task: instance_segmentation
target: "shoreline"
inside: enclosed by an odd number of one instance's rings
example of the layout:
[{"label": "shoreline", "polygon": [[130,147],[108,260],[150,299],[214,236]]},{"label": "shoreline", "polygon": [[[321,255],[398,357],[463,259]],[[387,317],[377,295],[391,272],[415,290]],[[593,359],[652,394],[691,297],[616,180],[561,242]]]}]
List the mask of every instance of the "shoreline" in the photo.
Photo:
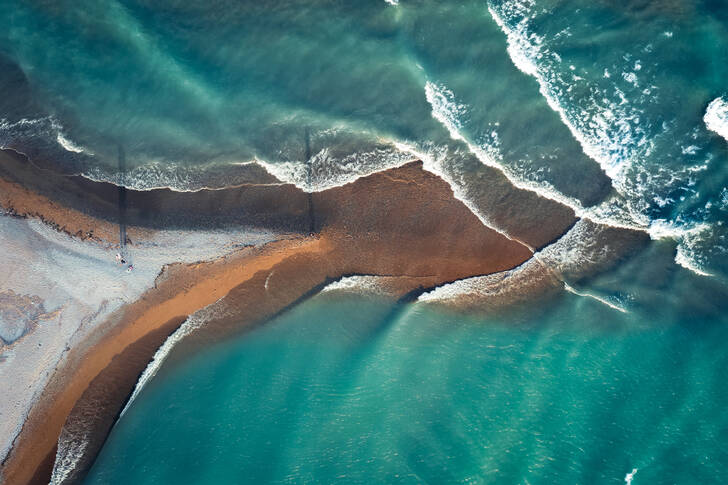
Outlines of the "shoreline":
[{"label": "shoreline", "polygon": [[[198,310],[223,298],[235,308],[234,317],[216,322],[214,339],[263,321],[321,286],[349,275],[372,275],[407,278],[401,286],[403,293],[422,291],[467,277],[489,274],[514,268],[533,256],[528,248],[484,226],[462,202],[454,198],[451,187],[415,162],[358,179],[353,183],[309,195],[291,186],[249,186],[211,193],[130,192],[127,219],[130,236],[143,239],[166,224],[196,229],[213,226],[227,227],[233,221],[247,227],[286,228],[287,237],[255,247],[240,250],[207,263],[167,265],[152,287],[134,302],[122,305],[68,352],[33,405],[2,467],[2,476],[14,483],[28,483],[37,470],[42,477],[47,470],[47,458],[54,450],[67,419],[87,391],[92,396],[94,379],[100,376],[118,354],[171,321],[180,321]],[[21,216],[39,218],[68,234],[77,235],[89,228],[95,231],[94,243],[113,244],[116,205],[110,186],[67,177],[57,180],[43,180],[46,193],[15,177],[16,191],[2,199],[3,207]],[[302,236],[309,227],[309,198],[315,208],[316,234]],[[71,198],[70,194],[81,194],[90,183],[92,198]],[[223,214],[203,218],[214,202]],[[71,208],[52,201],[58,199],[72,200]],[[91,430],[105,439],[108,428]],[[134,386],[130,388],[123,399],[113,405],[122,406]],[[139,371],[122,367],[124,372],[138,376]],[[192,208],[192,216],[182,220],[187,208]],[[157,347],[145,356],[148,363]],[[539,233],[533,227],[525,237]],[[552,234],[538,236],[552,239]]]}]

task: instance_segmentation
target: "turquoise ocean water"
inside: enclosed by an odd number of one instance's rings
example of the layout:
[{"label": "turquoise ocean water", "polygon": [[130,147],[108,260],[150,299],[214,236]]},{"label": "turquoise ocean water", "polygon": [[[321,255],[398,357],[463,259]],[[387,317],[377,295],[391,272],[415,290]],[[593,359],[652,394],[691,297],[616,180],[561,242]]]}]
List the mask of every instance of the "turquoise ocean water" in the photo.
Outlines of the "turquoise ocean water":
[{"label": "turquoise ocean water", "polygon": [[[489,188],[485,174],[495,166],[511,183],[572,207],[577,214],[604,225],[634,228],[652,236],[651,244],[606,273],[574,283],[582,294],[598,295],[603,301],[566,292],[507,313],[465,317],[419,303],[398,306],[368,297],[320,296],[248,335],[202,350],[188,361],[162,366],[115,428],[90,475],[88,483],[230,483],[366,481],[525,483],[622,483],[626,473],[637,467],[634,483],[726,483],[726,364],[728,254],[728,4],[715,0],[604,0],[360,1],[32,1],[0,0],[0,144],[61,170],[140,189],[163,187],[185,190],[257,180],[263,170],[308,190],[322,190],[419,157],[477,212],[494,209],[477,205]],[[591,245],[589,230],[560,247],[571,268],[593,264],[579,248]],[[305,161],[307,137],[314,156]]]},{"label": "turquoise ocean water", "polygon": [[[716,288],[697,282],[704,296],[693,297],[697,277],[673,265],[668,248],[652,248],[621,269],[592,282],[602,288],[642,289],[625,314],[591,299],[569,294],[495,316],[467,318],[419,304],[396,305],[372,298],[322,294],[247,335],[205,349],[181,363],[160,370],[117,424],[85,482],[90,484],[219,483],[623,483],[626,474],[637,468],[633,483],[724,483],[728,478],[728,414],[725,409],[728,390],[726,379],[728,324],[725,303],[705,296]],[[647,263],[656,269],[633,277]]]}]

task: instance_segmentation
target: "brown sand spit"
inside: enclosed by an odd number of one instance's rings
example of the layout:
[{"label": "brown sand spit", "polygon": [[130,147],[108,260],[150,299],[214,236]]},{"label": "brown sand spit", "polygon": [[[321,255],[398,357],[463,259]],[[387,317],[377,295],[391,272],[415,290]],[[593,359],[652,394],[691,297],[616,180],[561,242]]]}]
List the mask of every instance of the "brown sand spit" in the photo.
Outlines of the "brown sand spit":
[{"label": "brown sand spit", "polygon": [[[155,227],[166,222],[183,223],[186,207],[192,215],[185,222],[202,223],[204,212],[221,214],[217,222],[280,228],[307,235],[313,213],[316,234],[280,240],[259,248],[245,249],[211,263],[169,266],[157,282],[140,300],[121,309],[95,330],[83,345],[71,350],[31,412],[2,470],[6,483],[28,483],[34,476],[48,478],[48,456],[54,451],[65,422],[76,408],[76,415],[88,415],[83,399],[97,403],[99,394],[111,382],[119,384],[113,399],[105,399],[103,417],[92,423],[92,451],[81,461],[80,470],[89,466],[108,429],[130,392],[144,360],[131,350],[145,342],[146,362],[151,358],[151,350],[188,315],[223,298],[241,310],[237,316],[215,322],[215,336],[238,331],[245,325],[257,324],[344,275],[365,274],[397,278],[400,295],[468,277],[512,269],[531,257],[531,252],[525,245],[484,226],[452,193],[450,186],[415,163],[363,178],[347,185],[309,195],[290,185],[241,187],[227,191],[179,194],[168,191],[130,192],[127,221],[133,226]],[[20,180],[13,181],[17,186],[0,201],[5,207],[27,215],[36,215],[72,234],[89,230],[114,240],[115,192],[102,184],[95,185],[66,176],[51,189],[46,185],[44,199]],[[87,208],[88,200],[77,196],[72,202],[73,211],[55,204],[57,190],[80,191],[89,187],[94,208]],[[568,215],[560,218],[560,230],[552,225],[546,229],[550,234],[565,231],[574,220]],[[514,234],[522,240],[537,240],[538,228],[528,227],[529,234]],[[63,437],[73,440],[77,421],[70,420]],[[123,365],[123,355],[137,355],[133,365]],[[222,201],[213,212],[214,200]],[[154,345],[147,344],[154,334]]]}]

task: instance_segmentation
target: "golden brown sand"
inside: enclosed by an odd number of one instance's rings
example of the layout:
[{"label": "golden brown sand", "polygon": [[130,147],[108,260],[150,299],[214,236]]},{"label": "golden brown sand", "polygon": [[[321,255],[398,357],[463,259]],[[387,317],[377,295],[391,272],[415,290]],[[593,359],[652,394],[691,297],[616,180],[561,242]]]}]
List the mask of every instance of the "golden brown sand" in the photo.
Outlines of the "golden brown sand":
[{"label": "golden brown sand", "polygon": [[[470,276],[488,274],[516,267],[533,255],[525,245],[484,226],[452,193],[450,186],[415,163],[366,177],[347,185],[318,193],[312,196],[315,234],[283,239],[258,248],[248,248],[213,262],[168,267],[141,299],[117,311],[80,346],[71,350],[32,410],[1,471],[7,483],[28,483],[35,476],[48,480],[48,455],[53,453],[66,419],[82,397],[94,395],[94,385],[108,385],[104,371],[120,375],[120,356],[153,333],[165,335],[190,314],[223,298],[239,311],[235,317],[216,321],[216,336],[237,331],[243,326],[259,323],[340,277],[356,274],[394,277],[397,294],[425,289]],[[74,209],[63,207],[21,185],[2,180],[0,204],[20,214],[38,217],[71,234],[89,234],[112,242],[118,231],[115,224]],[[308,198],[296,188],[285,186],[241,188],[227,204],[241,203],[247,211],[254,205],[275,221],[275,201],[280,200],[283,225],[306,218]],[[114,408],[116,413],[132,389],[139,366],[130,366],[128,371],[135,379],[127,379]],[[532,227],[518,239],[535,241],[546,238]],[[561,218],[561,233],[573,222],[568,215]],[[97,431],[105,436],[109,427],[100,426]],[[549,237],[558,230],[548,227]],[[154,353],[147,351],[146,362]]]}]

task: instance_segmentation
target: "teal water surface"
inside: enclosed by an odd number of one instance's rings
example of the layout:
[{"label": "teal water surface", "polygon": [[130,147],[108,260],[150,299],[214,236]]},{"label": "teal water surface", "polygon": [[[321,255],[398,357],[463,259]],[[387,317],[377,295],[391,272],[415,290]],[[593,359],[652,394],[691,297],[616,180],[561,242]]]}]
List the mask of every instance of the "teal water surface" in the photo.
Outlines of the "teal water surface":
[{"label": "teal water surface", "polygon": [[[0,0],[0,84],[6,94],[0,102],[0,146],[13,148],[76,173],[137,188],[167,187],[183,190],[261,180],[258,164],[280,179],[310,190],[324,189],[420,157],[429,162],[477,207],[478,194],[489,189],[480,176],[485,165],[501,167],[513,182],[556,199],[600,221],[647,230],[654,238],[671,237],[680,241],[680,264],[709,273],[726,273],[726,215],[728,211],[728,5],[717,0],[610,1],[556,0],[380,1],[353,2],[321,0],[261,2],[221,0],[213,2],[124,0],[32,1]],[[118,165],[119,152],[125,153],[125,166]]]},{"label": "teal water surface", "polygon": [[[247,335],[200,350],[196,355],[161,372],[147,386],[115,428],[85,482],[89,484],[230,483],[607,483],[622,484],[626,474],[637,468],[633,483],[724,483],[728,478],[728,414],[725,409],[728,391],[724,370],[728,364],[726,307],[723,298],[689,298],[695,284],[687,271],[666,269],[658,285],[655,272],[636,278],[643,292],[633,295],[632,311],[624,314],[594,300],[567,293],[529,308],[490,317],[464,317],[418,304],[399,305],[365,297],[322,294]],[[594,283],[606,289],[654,258],[651,252],[630,263],[626,273],[615,272]],[[676,301],[665,301],[659,292],[668,281]]]}]

